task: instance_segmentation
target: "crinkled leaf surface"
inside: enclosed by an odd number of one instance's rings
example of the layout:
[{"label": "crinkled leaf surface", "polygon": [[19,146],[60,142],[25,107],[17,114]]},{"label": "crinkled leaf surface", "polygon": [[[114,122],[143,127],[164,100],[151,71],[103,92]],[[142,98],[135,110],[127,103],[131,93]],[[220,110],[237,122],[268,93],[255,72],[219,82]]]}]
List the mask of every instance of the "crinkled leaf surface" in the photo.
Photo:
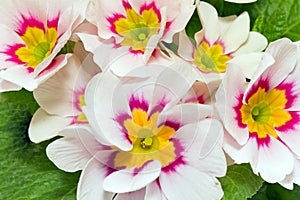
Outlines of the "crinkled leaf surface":
[{"label": "crinkled leaf surface", "polygon": [[[220,16],[238,15],[245,11],[249,13],[251,20],[251,26],[253,31],[259,32],[263,34],[267,37],[270,42],[283,37],[287,37],[294,41],[300,40],[300,1],[296,0],[258,0],[257,2],[246,4],[238,4],[225,2],[221,0],[204,0],[210,3],[215,6],[218,11]],[[191,23],[190,23],[186,30],[188,35],[191,36],[196,32],[196,16],[194,16]]]},{"label": "crinkled leaf surface", "polygon": [[37,108],[38,107],[33,98],[31,93],[21,90],[23,91],[4,93],[0,94],[0,179],[0,199],[12,199],[16,200],[23,199],[30,199],[34,200],[41,199],[45,200],[70,199],[75,200],[75,193],[79,175],[78,173],[73,174],[64,172],[56,168],[47,158],[45,151],[45,147],[49,142],[38,144],[34,144],[29,141],[27,134],[27,129],[32,115]]},{"label": "crinkled leaf surface", "polygon": [[239,200],[246,199],[253,196],[258,190],[262,185],[264,181],[259,177],[254,174],[253,173],[251,168],[249,164],[243,164],[239,165],[233,165],[228,167],[226,176],[220,179],[224,193],[223,200]]}]

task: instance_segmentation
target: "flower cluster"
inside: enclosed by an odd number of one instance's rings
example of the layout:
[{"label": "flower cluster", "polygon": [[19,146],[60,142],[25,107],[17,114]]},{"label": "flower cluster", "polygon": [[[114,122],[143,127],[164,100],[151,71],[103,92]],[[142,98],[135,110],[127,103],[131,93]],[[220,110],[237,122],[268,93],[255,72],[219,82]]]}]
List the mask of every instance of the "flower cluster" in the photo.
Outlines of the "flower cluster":
[{"label": "flower cluster", "polygon": [[[46,149],[48,158],[60,169],[69,172],[82,171],[77,190],[77,199],[176,199],[221,199],[224,194],[220,183],[217,178],[225,176],[229,157],[235,164],[250,163],[254,173],[271,183],[278,183],[291,190],[294,183],[300,185],[300,79],[300,55],[298,44],[284,38],[269,44],[262,34],[250,30],[250,19],[247,12],[235,16],[219,17],[215,8],[206,2],[190,0],[80,0],[46,1],[33,0],[21,2],[10,1],[4,6],[0,6],[0,28],[2,35],[0,39],[0,92],[24,89],[31,91],[40,107],[33,116],[28,130],[30,141],[37,143],[59,136]],[[185,29],[195,10],[198,14],[202,26],[192,39],[187,36]],[[74,53],[64,53],[63,48],[69,40],[75,42]],[[238,0],[233,2],[244,3],[254,2]]]}]

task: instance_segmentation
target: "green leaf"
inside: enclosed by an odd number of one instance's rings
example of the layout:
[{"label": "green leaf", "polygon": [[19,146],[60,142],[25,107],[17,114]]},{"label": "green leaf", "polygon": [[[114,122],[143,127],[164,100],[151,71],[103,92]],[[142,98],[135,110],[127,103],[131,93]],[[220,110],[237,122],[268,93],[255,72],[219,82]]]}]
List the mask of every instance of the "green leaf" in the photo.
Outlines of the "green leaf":
[{"label": "green leaf", "polygon": [[76,42],[72,41],[69,40],[61,50],[58,54],[59,55],[63,54],[72,53],[74,52],[75,44],[75,43]]},{"label": "green leaf", "polygon": [[197,12],[196,9],[192,16],[185,29],[188,36],[192,39],[194,39],[194,34],[202,29],[202,25],[201,25],[199,17]]},{"label": "green leaf", "polygon": [[284,188],[278,184],[274,184],[264,183],[263,187],[262,187],[256,195],[251,198],[251,200],[299,200],[300,194],[300,186],[295,185],[293,190],[291,191],[287,189]]},{"label": "green leaf", "polygon": [[246,11],[249,13],[251,21],[251,26],[255,32],[257,31],[263,34],[267,37],[270,42],[283,37],[287,37],[294,41],[300,40],[300,1],[288,0],[259,0],[255,3],[246,4],[242,5],[225,2],[221,15],[226,16],[234,14],[238,15],[244,11]]},{"label": "green leaf", "polygon": [[40,144],[34,144],[29,141],[27,134],[28,125],[32,115],[38,107],[31,93],[21,90],[23,91],[4,93],[0,94],[0,181],[0,199],[12,199],[16,200],[23,199],[30,199],[34,200],[41,199],[45,200],[62,199],[75,199],[76,195],[75,193],[79,175],[79,173],[66,173],[56,168],[47,158],[45,152],[45,148],[49,142],[47,142]]},{"label": "green leaf", "polygon": [[222,185],[222,186],[224,193],[223,200],[240,200],[249,198],[255,194],[259,189],[262,185],[264,181],[259,177],[254,174],[253,173],[251,168],[249,164],[244,164],[240,165],[233,165],[228,167],[226,176],[219,179]]}]

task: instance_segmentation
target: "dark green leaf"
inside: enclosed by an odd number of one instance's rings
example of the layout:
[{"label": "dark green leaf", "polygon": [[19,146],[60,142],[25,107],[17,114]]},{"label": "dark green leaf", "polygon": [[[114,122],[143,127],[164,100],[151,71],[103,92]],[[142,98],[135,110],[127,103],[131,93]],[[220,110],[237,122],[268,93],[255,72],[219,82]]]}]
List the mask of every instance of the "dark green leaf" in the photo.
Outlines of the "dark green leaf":
[{"label": "dark green leaf", "polygon": [[45,148],[48,142],[40,144],[34,144],[29,141],[27,134],[28,125],[32,115],[37,108],[38,107],[31,93],[21,90],[23,91],[4,93],[0,94],[0,169],[0,174],[0,199],[12,199],[16,200],[23,199],[30,199],[34,200],[41,199],[45,200],[68,199],[75,199],[75,194],[79,173],[69,174],[57,169],[47,158],[45,152]]},{"label": "dark green leaf", "polygon": [[251,168],[249,164],[244,164],[240,165],[233,165],[228,167],[226,176],[220,179],[224,193],[223,200],[241,200],[246,199],[254,195],[259,189],[262,185],[264,181],[259,177],[254,174],[253,173]]}]

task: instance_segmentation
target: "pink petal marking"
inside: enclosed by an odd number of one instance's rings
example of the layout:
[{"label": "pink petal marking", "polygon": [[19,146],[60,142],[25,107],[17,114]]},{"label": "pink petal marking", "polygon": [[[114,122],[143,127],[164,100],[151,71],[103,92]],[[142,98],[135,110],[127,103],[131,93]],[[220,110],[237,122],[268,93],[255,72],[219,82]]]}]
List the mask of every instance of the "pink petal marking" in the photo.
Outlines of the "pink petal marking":
[{"label": "pink petal marking", "polygon": [[124,122],[128,119],[132,119],[132,117],[127,113],[120,113],[117,115],[118,116],[113,119],[113,121],[117,122],[118,126],[119,125],[120,130],[124,135],[124,139],[125,139],[131,143],[132,145],[132,142],[129,137],[126,129],[124,125]]},{"label": "pink petal marking", "polygon": [[247,126],[247,124],[244,124],[242,121],[242,115],[240,110],[243,105],[243,101],[242,103],[243,98],[243,94],[241,94],[237,97],[234,98],[237,100],[237,105],[234,106],[233,109],[235,111],[236,117],[235,115],[235,120],[236,120],[239,127],[242,128],[246,128]]},{"label": "pink petal marking", "polygon": [[22,13],[21,17],[23,18],[18,22],[19,29],[15,31],[18,33],[16,34],[20,34],[18,35],[23,36],[25,34],[28,27],[35,27],[40,29],[44,31],[45,33],[45,27],[44,23],[35,18],[31,15],[29,17],[25,17]]},{"label": "pink petal marking", "polygon": [[254,93],[256,93],[259,87],[263,89],[265,89],[266,93],[269,89],[269,81],[268,79],[264,79],[260,78],[257,83],[253,85],[249,91],[246,96],[246,99],[245,99],[248,104],[249,97],[250,99]]},{"label": "pink petal marking", "polygon": [[171,163],[167,166],[162,168],[162,172],[167,173],[171,173],[176,172],[177,167],[187,164],[185,160],[183,155],[185,150],[183,146],[181,145],[179,140],[173,138],[169,140],[172,141],[175,148],[176,159]]},{"label": "pink petal marking", "polygon": [[300,113],[295,111],[289,111],[290,116],[291,114],[291,119],[288,121],[283,125],[279,127],[275,127],[275,129],[281,132],[288,132],[290,130],[296,130],[295,126],[300,124]]},{"label": "pink petal marking", "polygon": [[108,17],[105,19],[109,22],[110,26],[109,28],[113,33],[118,34],[117,30],[116,32],[115,22],[121,18],[127,18],[122,14],[115,13],[114,12],[113,17]]},{"label": "pink petal marking", "polygon": [[149,105],[148,103],[142,95],[141,100],[140,97],[136,97],[135,95],[131,95],[130,99],[129,100],[129,105],[132,112],[135,109],[141,109],[146,112],[148,111]]},{"label": "pink petal marking", "polygon": [[47,21],[47,27],[50,28],[55,28],[57,31],[58,27],[58,23],[60,18],[60,13],[58,13],[58,15],[54,18],[50,20]]},{"label": "pink petal marking", "polygon": [[[257,133],[249,133],[249,139],[254,138],[256,140],[258,147],[258,148],[265,147],[265,146],[268,147],[269,147],[269,146],[271,139],[269,135],[268,135],[264,138],[259,138]],[[277,139],[279,139],[278,137]]]},{"label": "pink petal marking", "polygon": [[18,56],[16,55],[16,51],[22,47],[24,47],[27,45],[23,44],[15,44],[13,45],[8,45],[5,51],[0,52],[1,53],[6,55],[10,57],[5,60],[6,61],[8,61],[13,62],[19,65],[25,65],[26,63],[20,60]]},{"label": "pink petal marking", "polygon": [[140,15],[144,12],[142,11],[153,9],[153,10],[156,14],[159,20],[160,23],[161,21],[161,16],[160,11],[157,7],[154,1],[151,2],[151,3],[147,5],[147,3],[146,3],[140,7],[139,15],[140,13]]},{"label": "pink petal marking", "polygon": [[285,96],[287,100],[287,102],[285,106],[285,109],[291,108],[294,104],[297,98],[298,98],[298,94],[295,94],[293,91],[294,87],[295,87],[294,83],[286,83],[282,82],[281,84],[276,87],[276,89],[281,90],[285,90]]}]

